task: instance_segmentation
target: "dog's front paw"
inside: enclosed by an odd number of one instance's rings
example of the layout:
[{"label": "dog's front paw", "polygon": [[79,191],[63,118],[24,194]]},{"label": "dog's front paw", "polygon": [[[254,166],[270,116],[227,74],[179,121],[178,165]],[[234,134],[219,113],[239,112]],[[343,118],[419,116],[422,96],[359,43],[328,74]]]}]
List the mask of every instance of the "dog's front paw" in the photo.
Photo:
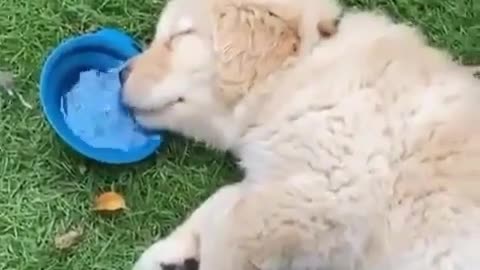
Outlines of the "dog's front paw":
[{"label": "dog's front paw", "polygon": [[198,270],[198,262],[196,258],[195,246],[193,242],[183,239],[167,238],[156,243],[146,250],[135,264],[132,270]]},{"label": "dog's front paw", "polygon": [[149,262],[141,261],[137,262],[135,266],[134,265],[134,270],[154,270],[152,269],[159,270],[198,270],[199,268],[199,262],[196,260],[198,259],[191,258],[187,259],[181,263],[161,263]]},{"label": "dog's front paw", "polygon": [[162,264],[161,267],[162,270],[198,270],[199,266],[199,264],[197,260],[193,258],[189,258],[184,261],[183,264]]}]

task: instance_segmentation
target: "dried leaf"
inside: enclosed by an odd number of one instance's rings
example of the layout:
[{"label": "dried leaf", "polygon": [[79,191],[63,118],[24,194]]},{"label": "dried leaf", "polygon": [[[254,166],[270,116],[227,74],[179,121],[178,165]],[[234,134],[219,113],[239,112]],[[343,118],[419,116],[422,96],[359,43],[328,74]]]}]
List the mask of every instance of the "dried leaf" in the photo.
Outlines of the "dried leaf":
[{"label": "dried leaf", "polygon": [[116,211],[124,209],[127,209],[125,201],[123,197],[119,194],[113,191],[109,192],[107,192],[103,193],[96,197],[95,202],[94,210],[99,211]]},{"label": "dried leaf", "polygon": [[80,173],[80,174],[85,175],[87,171],[87,167],[84,165],[80,165],[78,168],[78,169]]},{"label": "dried leaf", "polygon": [[13,73],[4,71],[0,71],[0,89],[6,91],[9,95],[13,96],[14,78],[14,77]]},{"label": "dried leaf", "polygon": [[27,102],[24,98],[18,91],[14,92],[13,89],[15,85],[15,77],[13,73],[11,72],[5,71],[1,71],[0,69],[0,90],[4,90],[8,95],[13,97],[15,94],[23,106],[29,109],[33,109],[33,106]]},{"label": "dried leaf", "polygon": [[56,248],[60,250],[63,250],[71,248],[73,246],[78,243],[83,234],[83,229],[79,227],[71,230],[65,233],[56,236],[54,242]]}]

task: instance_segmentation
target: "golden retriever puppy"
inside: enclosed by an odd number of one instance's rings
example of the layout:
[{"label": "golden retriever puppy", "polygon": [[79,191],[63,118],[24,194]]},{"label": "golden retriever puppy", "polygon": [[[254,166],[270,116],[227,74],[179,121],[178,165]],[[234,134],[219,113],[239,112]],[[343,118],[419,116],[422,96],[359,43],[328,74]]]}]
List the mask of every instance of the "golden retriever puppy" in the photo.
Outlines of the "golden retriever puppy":
[{"label": "golden retriever puppy", "polygon": [[[428,45],[421,34],[413,28],[393,22],[383,15],[366,12],[347,12],[339,23],[336,34],[314,46],[310,54],[297,54],[290,48],[302,40],[291,33],[267,29],[290,29],[281,17],[269,18],[268,6],[254,4],[231,10],[218,18],[245,18],[232,25],[243,31],[220,32],[221,36],[195,31],[195,16],[179,16],[168,34],[155,40],[149,50],[132,62],[125,81],[124,102],[135,110],[137,120],[147,127],[168,129],[205,142],[214,147],[231,151],[238,157],[247,174],[242,182],[224,187],[211,196],[181,225],[168,236],[149,247],[135,264],[134,270],[189,269],[192,259],[199,260],[199,270],[277,270],[281,269],[378,270],[480,270],[480,120],[480,84],[466,68],[452,61],[448,54]],[[255,59],[248,68],[268,70],[249,82],[247,88],[229,87],[222,79],[225,75],[217,63],[226,60],[214,44],[219,40],[234,40],[236,45],[244,40],[257,41],[252,37],[257,31],[266,36],[257,48],[254,41],[244,53]],[[239,78],[245,72],[238,63]],[[269,24],[262,28],[262,19]],[[263,54],[252,54],[257,49]]]}]

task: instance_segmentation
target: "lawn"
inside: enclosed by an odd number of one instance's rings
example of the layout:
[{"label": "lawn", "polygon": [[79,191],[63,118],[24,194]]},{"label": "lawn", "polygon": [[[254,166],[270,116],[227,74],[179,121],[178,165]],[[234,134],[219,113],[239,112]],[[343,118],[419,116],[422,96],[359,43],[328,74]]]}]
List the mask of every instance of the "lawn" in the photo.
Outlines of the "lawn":
[{"label": "lawn", "polygon": [[[42,116],[38,101],[38,79],[40,67],[46,53],[62,39],[72,34],[91,30],[106,25],[121,27],[146,42],[152,33],[156,17],[162,6],[161,0],[0,0],[0,70],[13,72],[16,76],[16,89],[34,109],[26,109],[17,97],[11,98],[0,91],[0,270],[22,270],[55,269],[62,270],[109,269],[129,269],[133,260],[154,238],[164,234],[217,187],[239,177],[227,155],[206,150],[203,146],[178,138],[172,138],[167,147],[151,159],[133,166],[112,167],[99,165],[79,157],[62,144],[52,132]],[[433,43],[450,50],[463,62],[480,63],[480,0],[347,0],[349,5],[386,9],[398,19],[410,21],[422,27]],[[125,195],[129,210],[121,214],[102,217],[91,210],[92,201],[96,194],[113,189]],[[53,244],[55,236],[76,227],[83,227],[82,240],[69,250],[57,250]]]}]

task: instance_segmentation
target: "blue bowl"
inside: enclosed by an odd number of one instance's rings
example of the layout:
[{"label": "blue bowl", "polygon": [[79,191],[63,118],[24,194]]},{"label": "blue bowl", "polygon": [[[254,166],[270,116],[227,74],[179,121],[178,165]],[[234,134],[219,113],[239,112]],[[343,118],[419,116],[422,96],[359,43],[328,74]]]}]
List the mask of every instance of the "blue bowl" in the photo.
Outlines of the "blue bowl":
[{"label": "blue bowl", "polygon": [[67,39],[51,52],[43,66],[40,81],[40,98],[44,113],[49,123],[66,144],[85,157],[104,163],[113,164],[125,164],[139,161],[153,154],[163,141],[162,134],[149,134],[144,143],[126,150],[93,147],[74,134],[67,124],[62,109],[62,98],[78,81],[81,72],[92,69],[104,71],[117,67],[119,62],[123,62],[141,52],[140,48],[132,38],[118,30],[105,28],[98,31]]}]

